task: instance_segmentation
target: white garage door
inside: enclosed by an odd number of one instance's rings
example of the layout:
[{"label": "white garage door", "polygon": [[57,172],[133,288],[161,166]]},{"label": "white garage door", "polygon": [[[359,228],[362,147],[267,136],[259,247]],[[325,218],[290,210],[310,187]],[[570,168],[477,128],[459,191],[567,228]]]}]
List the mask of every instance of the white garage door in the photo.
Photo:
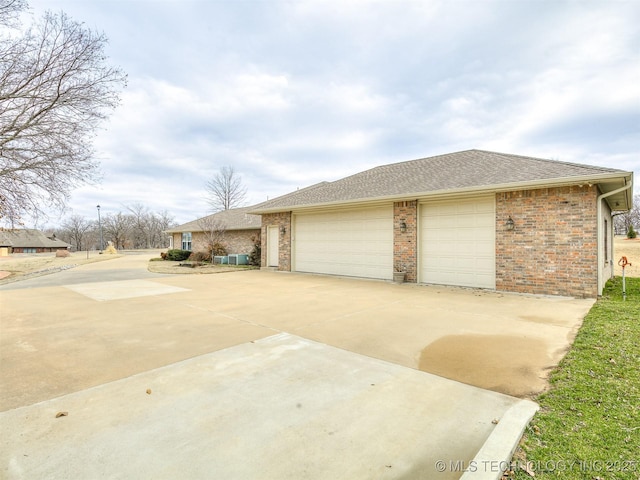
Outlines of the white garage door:
[{"label": "white garage door", "polygon": [[352,210],[347,210],[309,214],[299,214],[294,216],[293,259],[293,269],[296,271],[384,279],[393,279],[393,211],[391,206]]},{"label": "white garage door", "polygon": [[421,206],[420,217],[420,282],[428,283],[486,288],[495,288],[495,201],[493,197],[479,199],[435,202],[426,203]]}]

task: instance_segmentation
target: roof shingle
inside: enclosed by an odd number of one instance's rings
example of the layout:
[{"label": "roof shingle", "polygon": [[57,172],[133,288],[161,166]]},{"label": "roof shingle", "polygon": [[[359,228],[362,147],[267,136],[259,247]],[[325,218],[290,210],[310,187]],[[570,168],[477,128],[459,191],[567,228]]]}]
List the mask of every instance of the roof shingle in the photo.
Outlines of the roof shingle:
[{"label": "roof shingle", "polygon": [[71,245],[58,239],[50,239],[45,234],[38,230],[34,229],[11,229],[0,231],[0,246],[19,248],[67,248]]},{"label": "roof shingle", "polygon": [[253,207],[244,207],[221,211],[166,230],[166,233],[195,232],[202,231],[207,228],[207,222],[214,221],[218,222],[223,225],[226,230],[236,230],[261,229],[261,217],[258,215],[253,215],[248,213]]},{"label": "roof shingle", "polygon": [[426,158],[379,166],[333,182],[325,182],[258,204],[251,209],[252,213],[264,213],[300,207],[337,203],[348,203],[394,197],[423,196],[433,192],[442,192],[496,186],[511,185],[571,178],[585,178],[629,173],[615,169],[479,150],[470,150]]}]

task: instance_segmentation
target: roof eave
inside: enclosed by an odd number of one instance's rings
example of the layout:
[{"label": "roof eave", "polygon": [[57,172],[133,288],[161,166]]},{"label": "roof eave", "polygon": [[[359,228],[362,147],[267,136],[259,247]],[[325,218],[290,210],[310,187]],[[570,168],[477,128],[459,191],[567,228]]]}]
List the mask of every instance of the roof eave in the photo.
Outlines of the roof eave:
[{"label": "roof eave", "polygon": [[[163,233],[168,234],[188,232],[197,233],[206,231],[199,227],[197,228],[193,228],[173,229],[164,231]],[[260,225],[256,226],[248,226],[232,227],[228,227],[224,228],[224,231],[232,231],[255,230],[260,230],[261,226]]]}]

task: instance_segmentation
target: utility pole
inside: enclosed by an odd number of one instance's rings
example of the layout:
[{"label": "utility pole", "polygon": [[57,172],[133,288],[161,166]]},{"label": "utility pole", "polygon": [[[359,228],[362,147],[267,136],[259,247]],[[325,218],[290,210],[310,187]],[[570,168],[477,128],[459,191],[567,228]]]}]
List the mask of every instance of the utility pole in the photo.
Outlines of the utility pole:
[{"label": "utility pole", "polygon": [[103,233],[101,221],[100,212],[100,205],[97,205],[98,217],[99,224],[100,238],[100,251],[102,254],[103,248]]}]

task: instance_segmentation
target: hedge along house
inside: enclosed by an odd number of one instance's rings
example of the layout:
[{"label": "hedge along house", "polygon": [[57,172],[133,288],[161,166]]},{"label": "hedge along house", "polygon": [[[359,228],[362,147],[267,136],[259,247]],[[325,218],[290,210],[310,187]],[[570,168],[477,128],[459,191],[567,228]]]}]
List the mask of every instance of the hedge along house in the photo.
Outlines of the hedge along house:
[{"label": "hedge along house", "polygon": [[262,267],[280,270],[392,280],[394,271],[406,271],[406,281],[492,289],[503,291],[583,297],[594,297],[600,294],[605,282],[613,273],[613,212],[631,209],[633,173],[620,170],[477,150],[461,152],[381,166],[332,182],[323,182],[252,207],[251,213],[262,215]]},{"label": "hedge along house", "polygon": [[254,243],[260,239],[261,217],[247,213],[252,207],[246,207],[226,210],[186,223],[165,231],[170,237],[170,248],[174,248],[193,251],[206,251],[209,236],[206,232],[213,229],[222,231],[221,236],[221,242],[229,254],[250,254],[254,247]]}]

